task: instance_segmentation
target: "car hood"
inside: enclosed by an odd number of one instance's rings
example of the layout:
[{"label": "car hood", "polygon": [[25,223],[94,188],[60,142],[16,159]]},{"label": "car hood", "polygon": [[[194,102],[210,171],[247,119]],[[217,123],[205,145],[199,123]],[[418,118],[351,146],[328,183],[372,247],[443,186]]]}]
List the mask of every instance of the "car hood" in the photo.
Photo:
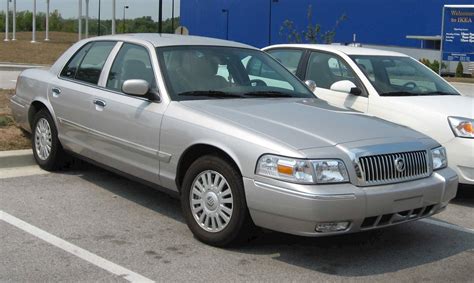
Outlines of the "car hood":
[{"label": "car hood", "polygon": [[211,115],[216,119],[229,122],[263,135],[273,140],[277,140],[299,150],[333,145],[363,140],[386,138],[402,138],[411,139],[426,138],[426,136],[404,127],[356,112],[336,108],[319,99],[236,99],[181,101],[183,105],[190,107],[197,111]]},{"label": "car hood", "polygon": [[470,118],[474,118],[474,97],[463,96],[459,95],[446,95],[440,96],[413,96],[399,97],[401,96],[393,97],[384,97],[386,103],[403,107],[403,105],[407,105],[419,107],[426,111],[432,111],[445,116],[454,116]]}]

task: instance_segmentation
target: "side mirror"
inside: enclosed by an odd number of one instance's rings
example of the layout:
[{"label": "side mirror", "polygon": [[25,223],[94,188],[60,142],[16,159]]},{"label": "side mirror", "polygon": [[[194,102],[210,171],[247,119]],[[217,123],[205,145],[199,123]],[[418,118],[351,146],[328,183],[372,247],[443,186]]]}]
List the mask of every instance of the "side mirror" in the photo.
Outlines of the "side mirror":
[{"label": "side mirror", "polygon": [[362,91],[352,82],[348,80],[341,80],[343,81],[338,81],[334,83],[330,86],[330,90],[341,92],[349,94],[357,95],[361,95],[362,93]]},{"label": "side mirror", "polygon": [[122,87],[122,91],[126,94],[137,96],[145,96],[149,93],[150,87],[149,83],[147,81],[139,79],[130,79],[132,80],[127,80],[123,83]]},{"label": "side mirror", "polygon": [[313,92],[315,91],[317,87],[316,83],[312,80],[306,80],[305,83],[308,88]]}]

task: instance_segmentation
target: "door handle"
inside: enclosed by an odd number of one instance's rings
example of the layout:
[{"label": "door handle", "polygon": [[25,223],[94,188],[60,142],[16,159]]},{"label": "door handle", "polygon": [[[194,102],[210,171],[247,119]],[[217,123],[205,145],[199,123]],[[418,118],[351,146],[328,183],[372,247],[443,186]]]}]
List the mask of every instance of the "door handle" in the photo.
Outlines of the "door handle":
[{"label": "door handle", "polygon": [[56,87],[54,87],[51,89],[53,97],[58,97],[61,93],[61,89]]},{"label": "door handle", "polygon": [[99,99],[95,99],[94,101],[93,99],[93,103],[97,106],[101,108],[107,107],[105,106],[107,105],[105,101]]}]

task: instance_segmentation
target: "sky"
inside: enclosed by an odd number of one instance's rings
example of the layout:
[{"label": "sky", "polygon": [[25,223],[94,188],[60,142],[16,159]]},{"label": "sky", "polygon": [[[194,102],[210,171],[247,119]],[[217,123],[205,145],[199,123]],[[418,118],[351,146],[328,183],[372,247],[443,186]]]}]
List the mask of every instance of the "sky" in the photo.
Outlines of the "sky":
[{"label": "sky", "polygon": [[[116,15],[117,19],[121,19],[123,15],[123,9],[124,5],[128,5],[130,7],[126,11],[126,18],[133,18],[145,16],[150,16],[156,21],[158,17],[158,0],[116,0]],[[77,18],[78,12],[78,4],[79,0],[50,0],[50,7],[51,11],[58,10],[64,18]],[[112,14],[112,0],[101,0],[101,19],[110,19]],[[33,0],[17,0],[17,11],[29,10],[33,10]],[[172,0],[163,0],[163,18],[165,19],[171,17],[171,12]],[[90,8],[89,11],[91,18],[97,18],[98,14],[98,4],[99,0],[90,0],[89,3]],[[37,0],[37,12],[46,12],[46,0]],[[175,16],[179,16],[180,0],[175,0]],[[0,0],[0,9],[4,11],[6,10],[6,0]],[[85,15],[85,0],[83,0],[83,15]],[[13,9],[13,0],[10,0],[10,9]]]}]

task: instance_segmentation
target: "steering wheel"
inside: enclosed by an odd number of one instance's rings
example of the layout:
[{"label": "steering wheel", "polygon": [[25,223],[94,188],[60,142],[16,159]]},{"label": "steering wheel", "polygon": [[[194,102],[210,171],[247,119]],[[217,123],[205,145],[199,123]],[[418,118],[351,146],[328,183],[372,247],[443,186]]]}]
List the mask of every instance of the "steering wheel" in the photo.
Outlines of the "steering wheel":
[{"label": "steering wheel", "polygon": [[404,84],[403,87],[407,89],[412,90],[418,87],[418,85],[414,82],[408,82]]},{"label": "steering wheel", "polygon": [[266,82],[260,79],[252,79],[254,80],[250,80],[250,85],[253,86],[267,86]]}]

